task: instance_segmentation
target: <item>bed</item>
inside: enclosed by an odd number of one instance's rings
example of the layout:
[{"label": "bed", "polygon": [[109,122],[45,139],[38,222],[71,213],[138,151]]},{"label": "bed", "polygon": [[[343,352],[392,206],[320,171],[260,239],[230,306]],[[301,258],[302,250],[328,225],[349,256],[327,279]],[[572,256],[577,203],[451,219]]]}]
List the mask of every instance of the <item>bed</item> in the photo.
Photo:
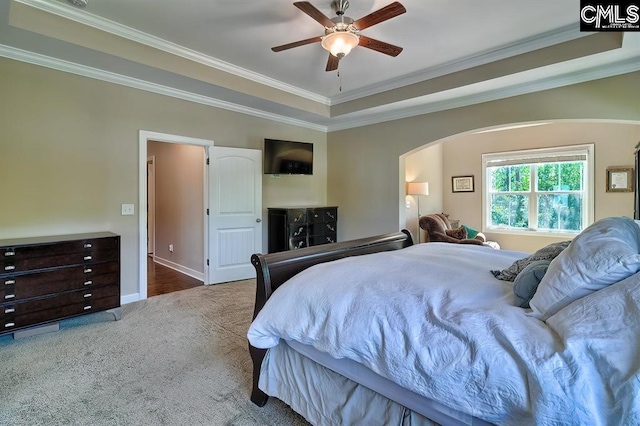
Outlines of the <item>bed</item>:
[{"label": "bed", "polygon": [[261,406],[272,396],[282,400],[313,424],[397,424],[401,425],[460,424],[640,424],[640,227],[631,218],[615,217],[595,222],[555,255],[525,309],[514,304],[514,283],[495,276],[519,268],[515,277],[527,269],[524,260],[537,260],[534,254],[476,246],[441,243],[414,244],[408,231],[289,252],[252,256],[258,274],[254,319],[248,331],[249,347],[254,364],[252,401]]}]

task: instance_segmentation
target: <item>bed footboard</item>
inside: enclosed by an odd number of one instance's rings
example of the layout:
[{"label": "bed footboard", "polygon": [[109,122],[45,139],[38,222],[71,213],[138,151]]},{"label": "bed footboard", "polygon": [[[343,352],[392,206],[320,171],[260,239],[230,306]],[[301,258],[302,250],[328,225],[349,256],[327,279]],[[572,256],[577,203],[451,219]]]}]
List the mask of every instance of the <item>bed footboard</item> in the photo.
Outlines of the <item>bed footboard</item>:
[{"label": "bed footboard", "polygon": [[[347,257],[401,249],[413,245],[413,240],[409,231],[403,230],[399,232],[360,239],[311,247],[290,251],[268,254],[255,254],[251,256],[251,261],[256,270],[257,285],[255,306],[253,318],[255,318],[273,292],[288,279],[305,269],[316,264],[327,262]],[[253,388],[250,400],[259,406],[265,405],[268,399],[267,395],[258,388],[258,383],[262,362],[267,350],[252,347],[249,343],[249,349],[253,363]]]}]

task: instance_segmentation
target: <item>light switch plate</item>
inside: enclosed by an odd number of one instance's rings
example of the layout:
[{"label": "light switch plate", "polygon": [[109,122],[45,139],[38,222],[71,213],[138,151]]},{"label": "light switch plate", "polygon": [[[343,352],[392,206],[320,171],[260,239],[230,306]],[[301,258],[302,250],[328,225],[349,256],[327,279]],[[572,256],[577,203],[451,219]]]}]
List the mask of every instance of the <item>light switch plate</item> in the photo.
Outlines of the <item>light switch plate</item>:
[{"label": "light switch plate", "polygon": [[122,208],[121,213],[123,215],[134,215],[135,211],[134,204],[122,204]]}]

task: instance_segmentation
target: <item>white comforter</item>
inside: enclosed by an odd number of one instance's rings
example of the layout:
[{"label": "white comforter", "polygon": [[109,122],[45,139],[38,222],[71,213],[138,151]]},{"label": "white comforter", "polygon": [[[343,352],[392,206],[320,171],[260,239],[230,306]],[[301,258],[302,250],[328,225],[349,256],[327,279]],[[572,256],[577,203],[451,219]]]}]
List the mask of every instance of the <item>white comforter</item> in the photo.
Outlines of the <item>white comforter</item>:
[{"label": "white comforter", "polygon": [[[512,284],[495,279],[489,270],[505,268],[526,254],[476,246],[436,243],[416,245],[402,250],[349,258],[312,267],[292,278],[275,292],[250,327],[247,337],[253,346],[263,348],[275,347],[280,338],[308,344],[337,358],[350,358],[408,389],[461,411],[497,424],[640,424],[639,376],[640,360],[640,279],[636,276],[586,297],[568,306],[578,313],[560,312],[545,322],[529,316],[523,309],[513,306]],[[592,307],[601,298],[606,299],[606,307],[599,310]],[[589,308],[576,306],[587,298]],[[598,338],[592,338],[590,330],[597,330]],[[572,325],[579,320],[579,328]]]}]

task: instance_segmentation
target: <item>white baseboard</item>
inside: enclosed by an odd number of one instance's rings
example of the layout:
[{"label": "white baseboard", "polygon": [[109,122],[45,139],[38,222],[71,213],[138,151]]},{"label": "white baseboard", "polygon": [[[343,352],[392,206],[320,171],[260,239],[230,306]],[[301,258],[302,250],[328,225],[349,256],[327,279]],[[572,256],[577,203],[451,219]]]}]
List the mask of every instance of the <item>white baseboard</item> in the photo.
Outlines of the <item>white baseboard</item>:
[{"label": "white baseboard", "polygon": [[192,277],[204,283],[204,273],[192,269],[176,263],[153,255],[153,261],[171,269],[175,270],[184,274]]},{"label": "white baseboard", "polygon": [[121,305],[125,305],[126,304],[135,302],[140,300],[140,294],[138,293],[134,293],[126,295],[121,295]]}]

